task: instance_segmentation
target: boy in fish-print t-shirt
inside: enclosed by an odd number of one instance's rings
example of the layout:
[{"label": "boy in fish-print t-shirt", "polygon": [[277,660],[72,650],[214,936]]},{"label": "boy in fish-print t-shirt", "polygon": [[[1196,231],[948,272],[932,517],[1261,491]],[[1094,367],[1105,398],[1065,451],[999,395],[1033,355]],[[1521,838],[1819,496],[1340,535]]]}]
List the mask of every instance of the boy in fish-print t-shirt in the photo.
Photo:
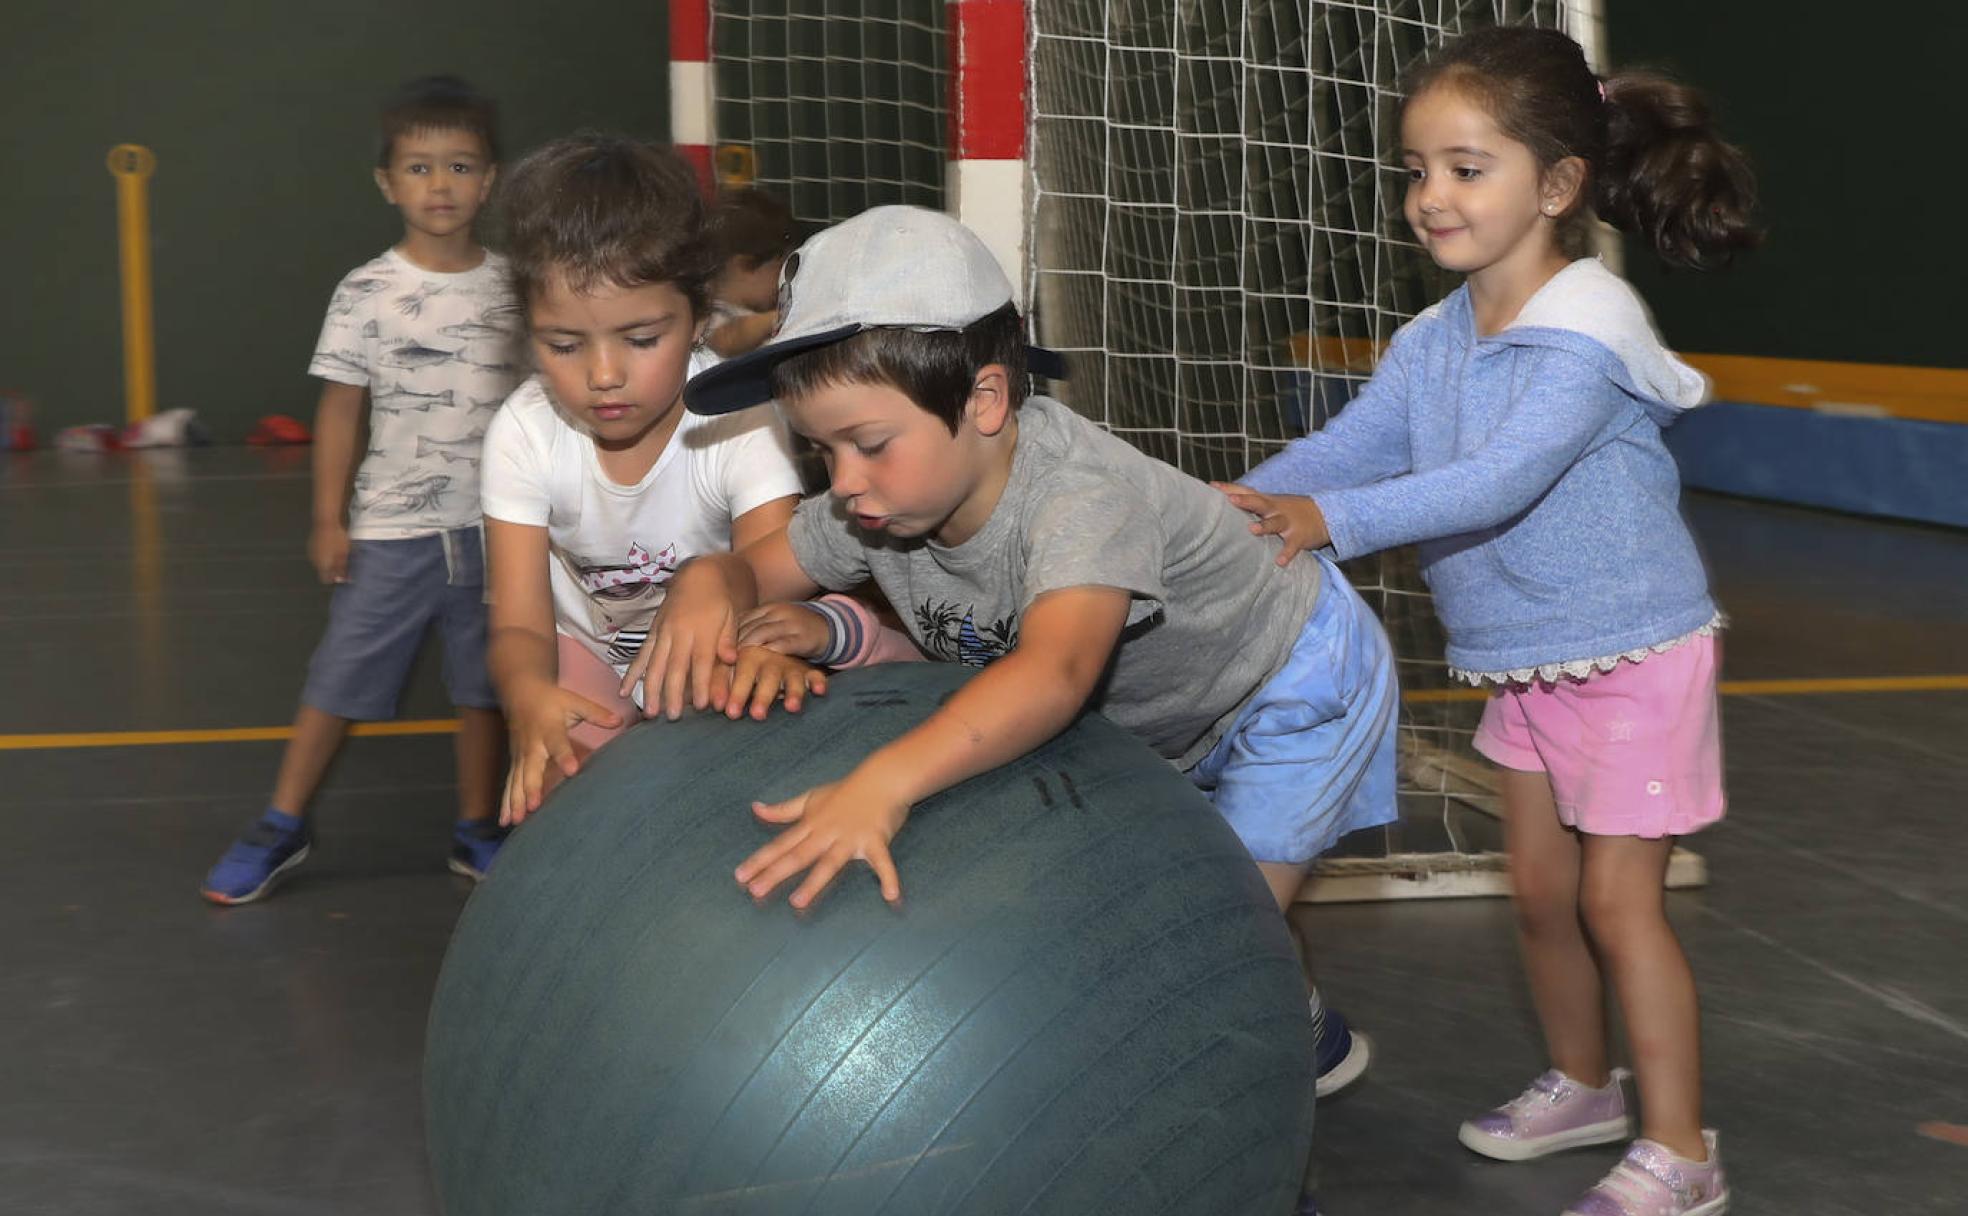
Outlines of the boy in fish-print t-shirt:
[{"label": "boy in fish-print t-shirt", "polygon": [[445,682],[462,721],[457,743],[459,815],[451,843],[450,869],[474,879],[482,876],[503,839],[495,814],[503,774],[505,726],[486,666],[487,620],[479,483],[482,438],[495,412],[521,377],[520,320],[503,259],[478,245],[471,227],[497,172],[493,104],[454,77],[431,77],[409,83],[383,111],[376,184],[404,221],[402,241],[345,276],[334,292],[308,372],[324,381],[315,431],[313,521],[307,552],[323,583],[334,585],[327,629],[311,660],[294,726],[269,805],[210,871],[201,890],[209,901],[229,905],[259,899],[312,848],[307,806],[353,722],[391,718],[423,638],[434,626],[443,643]]}]

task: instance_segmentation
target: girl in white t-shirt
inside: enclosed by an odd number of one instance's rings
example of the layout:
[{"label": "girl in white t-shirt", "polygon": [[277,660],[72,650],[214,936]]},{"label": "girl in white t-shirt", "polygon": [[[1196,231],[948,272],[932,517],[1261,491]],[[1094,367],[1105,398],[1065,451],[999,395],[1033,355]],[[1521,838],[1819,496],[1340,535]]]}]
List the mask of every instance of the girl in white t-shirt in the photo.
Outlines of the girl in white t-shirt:
[{"label": "girl in white t-shirt", "polygon": [[[553,142],[521,161],[504,184],[505,224],[515,291],[525,306],[537,373],[507,399],[485,435],[481,481],[491,585],[490,667],[511,724],[513,749],[503,819],[515,823],[536,808],[547,790],[586,756],[642,716],[635,700],[621,693],[622,678],[678,565],[699,553],[732,550],[786,526],[801,488],[785,433],[769,407],[713,420],[685,414],[680,394],[686,378],[715,360],[699,347],[714,259],[703,233],[703,206],[692,170],[672,150],[619,137],[587,134]],[[807,692],[824,691],[824,677],[803,663],[755,647],[742,653],[737,676],[758,716],[779,696],[794,710]],[[746,707],[735,697],[726,710],[734,717]]]}]

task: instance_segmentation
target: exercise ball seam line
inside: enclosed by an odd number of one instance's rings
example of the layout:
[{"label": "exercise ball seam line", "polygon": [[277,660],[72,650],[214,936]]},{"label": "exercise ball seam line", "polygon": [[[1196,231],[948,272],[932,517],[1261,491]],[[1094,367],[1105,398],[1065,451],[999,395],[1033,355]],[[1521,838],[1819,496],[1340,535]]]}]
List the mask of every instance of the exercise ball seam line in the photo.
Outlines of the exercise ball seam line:
[{"label": "exercise ball seam line", "polygon": [[[493,1091],[493,1097],[481,1121],[480,1134],[500,1124],[511,1096],[518,1088],[510,1083],[525,1062],[514,1060],[512,1066],[485,1077],[484,1087]],[[543,932],[537,936],[543,944],[526,965],[529,971],[537,964],[550,971],[564,972],[572,968],[566,961],[579,957],[582,951],[548,948],[556,934]],[[561,983],[542,983],[532,1001],[525,1004],[525,1025],[535,1023],[542,1008],[552,1003]],[[667,796],[673,801],[685,800],[691,791],[714,780],[714,773],[701,772],[685,776]],[[620,889],[633,889],[657,864],[657,853],[651,853],[651,860],[623,877],[616,885]],[[626,820],[625,830],[615,834],[615,848],[621,847],[621,842],[648,829],[646,821],[639,817]],[[674,835],[687,835],[689,827],[724,814],[707,800],[705,808]],[[591,940],[609,926],[606,918],[590,917],[580,935],[583,941]],[[522,995],[519,989],[511,989],[498,1009],[502,1018],[509,1019]],[[559,922],[571,926],[582,923],[571,905],[563,901],[549,901],[565,911]],[[579,1054],[580,1035],[569,1034],[566,1048],[560,1055],[561,1063]],[[579,1016],[579,1026],[589,1025],[601,1001],[590,1001]],[[548,1071],[560,1066],[533,1059],[531,1066]],[[586,769],[560,788],[571,788],[591,771]],[[635,798],[635,790],[625,791],[624,798]]]},{"label": "exercise ball seam line", "polygon": [[[1132,1104],[1116,1112],[1086,1135],[1074,1152],[1061,1163],[1020,1211],[1020,1216],[1032,1210],[1032,1206],[1087,1150],[1122,1114],[1135,1109]],[[1216,1035],[1177,1062],[1164,1069],[1154,1077],[1153,1081],[1138,1088],[1132,1102],[1138,1103],[1142,1095],[1155,1089],[1203,1055],[1229,1040],[1228,1031],[1219,1031]],[[1287,1019],[1274,1015],[1248,1023],[1239,1023],[1236,1029],[1244,1030]],[[1238,1091],[1238,1097],[1276,1078],[1268,1078]],[[1164,1145],[1178,1138],[1171,1135]],[[1209,1109],[1221,1109],[1223,1102]],[[1185,1128],[1194,1124],[1193,1118]]]},{"label": "exercise ball seam line", "polygon": [[[539,984],[538,994],[527,1008],[524,1024],[535,1024],[541,1009],[552,1002],[563,983],[557,982]],[[484,1124],[488,1127],[498,1123],[510,1097],[519,1088],[509,1084],[495,1086],[495,1095],[485,1115]],[[536,1060],[531,1062],[538,1068],[550,1071],[564,1066],[568,1060],[580,1054],[581,1034],[569,1033],[558,1063]],[[536,954],[550,959],[549,969],[559,971],[572,970],[571,961],[559,968],[551,968],[551,960],[573,960],[583,955],[580,949],[553,951],[544,946]],[[579,936],[582,942],[593,940],[611,926],[605,917],[591,917]],[[622,889],[634,888],[639,878],[656,867],[653,853],[651,860],[623,877],[616,885]],[[587,1002],[574,1024],[578,1029],[589,1026],[602,1002],[599,991],[595,999]],[[707,774],[684,781],[676,793],[681,794],[710,779]],[[617,834],[617,841],[643,828],[644,820],[630,819],[627,831]],[[509,1082],[522,1061],[514,1060],[514,1068],[500,1071],[499,1078]],[[570,904],[563,903],[568,924],[580,923]],[[717,812],[707,808],[698,819],[712,818]],[[554,934],[539,934],[542,943],[553,942]],[[510,1013],[512,1005],[501,1006],[502,1013]],[[510,997],[517,1001],[520,992],[515,988]],[[652,925],[644,933],[656,932]],[[488,1085],[495,1079],[487,1076]]]},{"label": "exercise ball seam line", "polygon": [[[953,1123],[965,1113],[976,1099],[1012,1061],[1018,1058],[1040,1034],[1052,1026],[1061,1013],[1056,1011],[1046,1022],[1034,1028],[1001,1058],[996,1066],[980,1080],[965,1099],[948,1117],[929,1140],[929,1147],[934,1147]],[[1220,854],[1191,853],[1176,855],[1165,855],[1165,864],[1159,869],[1147,871],[1145,876],[1152,878],[1155,874],[1179,868],[1180,864],[1225,856]],[[1087,912],[1089,916],[1095,916],[1116,904],[1133,897],[1133,891],[1118,893]],[[913,1165],[911,1170],[903,1174],[882,1200],[877,1210],[882,1210],[914,1172]],[[1023,966],[1008,975],[986,995],[986,999],[995,994],[1013,979],[1024,974],[1028,967]],[[1070,934],[1077,926],[1061,925],[1059,931],[1045,939],[1042,945],[1049,945]],[[1177,928],[1186,928],[1204,917],[1197,915],[1183,925],[1168,928],[1145,946],[1164,939]],[[969,1021],[971,1016],[986,1002],[981,1000],[950,1029],[952,1034]],[[1098,838],[1098,842],[1104,842],[1127,831],[1124,826],[1117,824],[1114,829]],[[947,1033],[930,1052],[931,1056],[950,1038]],[[1213,908],[1203,915],[1213,915],[1222,909]],[[883,1104],[882,1111],[893,1101],[893,1096]],[[911,1074],[911,1080],[920,1069],[920,1065]],[[1241,860],[1249,861],[1246,854]]]},{"label": "exercise ball seam line", "polygon": [[[1035,1028],[974,1088],[972,1092],[943,1123],[928,1142],[932,1147],[946,1134],[949,1128],[970,1106],[989,1084],[1041,1034],[1052,1026],[1064,1011],[1057,1012],[1043,1024]],[[1227,911],[1240,911],[1240,905],[1227,904],[1212,907],[1177,925],[1170,926],[1146,945],[1164,940],[1180,929],[1185,929],[1205,919]],[[973,1182],[958,1199],[957,1204],[950,1209],[955,1211],[981,1181],[992,1165],[1004,1153],[1002,1149],[983,1165]],[[911,1175],[905,1174],[882,1202],[884,1207]],[[1019,1130],[1006,1138],[1006,1145],[1029,1125],[1036,1113],[1022,1124]],[[1087,1063],[1075,1075],[1075,1079],[1086,1072],[1090,1066],[1106,1056],[1102,1055]],[[1164,1000],[1150,1012],[1157,1012],[1170,1002]],[[1118,963],[1105,969],[1107,973],[1118,969]],[[1117,902],[1123,897],[1117,894],[1109,903]],[[1137,1019],[1130,1031],[1140,1025],[1142,1019]],[[1187,992],[1196,985],[1192,984],[1181,990]],[[1127,1032],[1117,1036],[1123,1039],[1127,1037]]]},{"label": "exercise ball seam line", "polygon": [[[961,944],[969,938],[967,934],[955,939],[933,960],[913,977],[863,1030],[849,1047],[842,1051],[824,1075],[814,1084],[767,1151],[760,1159],[761,1167],[784,1140],[785,1136],[798,1122],[798,1117],[811,1103],[813,1098],[853,1053],[854,1049],[877,1027],[884,1016],[920,986],[921,982]],[[1012,980],[1023,974],[1027,968],[1022,966],[1000,979],[983,997],[941,1036],[918,1063],[876,1109],[861,1130],[836,1158],[834,1168],[838,1167],[861,1141],[868,1130],[920,1072],[922,1067],[970,1017],[975,1010]],[[866,952],[887,940],[893,929],[885,929],[832,977],[826,987],[814,994],[813,999],[775,1043],[759,1066],[763,1067],[804,1020],[808,1012],[826,995]],[[1070,868],[1071,862],[1108,844],[1113,837],[1130,829],[1118,822],[1113,827],[1057,860],[1052,869]],[[1045,938],[1041,944],[1049,944],[1069,932],[1068,927],[1062,926],[1059,932]],[[1041,824],[1042,815],[1028,820],[1024,827],[1025,833],[1035,829]],[[738,1093],[719,1114],[717,1122],[721,1122],[738,1099]],[[740,1092],[755,1078],[759,1069],[755,1068],[740,1087]],[[817,1194],[808,1204],[807,1210],[820,1199]],[[1033,774],[1033,780],[1039,780],[1039,774]],[[1193,858],[1195,854],[1180,855]],[[693,1155],[692,1166],[697,1158]]]},{"label": "exercise ball seam line", "polygon": [[[897,1084],[894,1089],[871,1114],[862,1128],[837,1156],[834,1163],[834,1170],[858,1147],[869,1131],[880,1119],[899,1096],[903,1094],[940,1050],[962,1029],[968,1025],[979,1009],[984,1007],[1009,984],[1029,971],[1029,962],[1021,965],[1002,976],[948,1027],[942,1035],[923,1053],[922,1057]],[[1116,836],[1132,829],[1117,823],[1112,829],[1085,843],[1070,854],[1058,859],[1052,869],[1069,868],[1072,861],[1109,843]],[[1027,953],[1027,958],[1074,932],[1075,926],[1062,924],[1055,932],[1036,943]],[[1191,853],[1176,855],[1181,860],[1193,860],[1217,855]],[[823,1195],[817,1193],[802,1211],[810,1212]],[[986,1085],[1002,1069],[1002,1064],[984,1079]],[[929,1156],[933,1143],[917,1155],[918,1159]],[[1095,909],[1096,912],[1120,900],[1118,896]],[[1013,1056],[1031,1042],[1029,1037],[1014,1050]],[[965,1107],[959,1107],[959,1115]],[[902,1181],[909,1176],[905,1172]]]},{"label": "exercise ball seam line", "polygon": [[[1165,994],[1162,1000],[1139,1016],[1113,1039],[1101,1053],[1088,1060],[1066,1081],[1054,1089],[1050,1097],[1031,1111],[1019,1125],[1002,1139],[1001,1147],[984,1165],[950,1210],[957,1211],[982,1182],[990,1170],[1016,1140],[1076,1082],[1117,1050],[1155,1015],[1173,1003],[1176,997],[1186,995],[1204,984],[1225,974],[1250,965],[1253,960],[1239,959],[1195,979],[1181,988]],[[1198,915],[1180,927],[1185,928],[1204,918]],[[1211,913],[1241,908],[1232,907],[1212,909]],[[1257,962],[1276,962],[1260,958]]]},{"label": "exercise ball seam line", "polygon": [[[1173,1204],[1180,1202],[1185,1199],[1210,1178],[1238,1160],[1251,1156],[1256,1150],[1273,1141],[1287,1139],[1289,1134],[1282,1130],[1248,1145],[1246,1151],[1238,1157],[1230,1158],[1218,1162],[1214,1168],[1199,1178],[1186,1190],[1172,1197],[1156,1210],[1157,1214],[1170,1211]],[[1291,1195],[1290,1198],[1297,1199],[1298,1195]]]},{"label": "exercise ball seam line", "polygon": [[[707,1125],[707,1136],[680,1166],[680,1176],[687,1177],[697,1168],[710,1141],[708,1132],[723,1123],[749,1086],[755,1082],[760,1071],[772,1062],[789,1037],[795,1033],[811,1011],[862,959],[865,954],[887,941],[895,930],[895,926],[887,926],[850,959],[846,960],[822,988],[814,993],[812,998],[775,1041],[771,1048],[762,1054],[757,1064],[736,1087],[725,1105]],[[727,1024],[732,1012],[743,1005],[743,999],[798,943],[790,938],[762,967],[744,993],[731,1004],[699,1042],[699,1047],[713,1039],[717,1031]],[[1109,845],[1115,837],[1135,829],[1118,818],[1104,832],[1083,844],[1066,857],[1057,859],[1051,870],[1070,868],[1071,861]],[[1228,857],[1227,853],[1196,852],[1168,855],[1163,869],[1174,869],[1186,863],[1193,864],[1199,861]],[[920,1063],[900,1087],[885,1100],[869,1120],[869,1127],[875,1122],[920,1070]],[[864,1127],[836,1159],[836,1166],[864,1139],[867,1127]],[[903,999],[934,966],[933,961],[931,966],[918,974],[896,999]],[[1043,826],[1044,815],[1033,817],[1025,824],[1021,834],[1032,832]],[[1023,968],[1011,973],[994,986],[988,996],[994,994],[1012,979],[1023,973]],[[775,1139],[774,1148],[783,1141],[786,1131],[797,1123],[797,1113]],[[802,1111],[811,1101],[813,1096],[825,1082],[825,1078],[811,1089],[801,1105]],[[851,1052],[851,1047],[849,1052],[844,1052],[829,1070],[828,1075],[832,1075]],[[1049,772],[1059,773],[1059,769],[1034,761],[1033,766]],[[1051,942],[1068,932],[1070,927],[1062,926],[1060,932],[1044,940]],[[626,1176],[617,1186],[616,1194],[632,1183]],[[949,1039],[946,1033],[931,1050],[931,1055]],[[957,786],[949,791],[942,791],[933,798],[938,799],[954,793]],[[1100,781],[1095,788],[1112,783],[1119,778],[1110,778]],[[954,942],[935,961],[939,962],[956,946]],[[1103,909],[1123,897],[1117,896],[1114,900],[1102,905]],[[959,1021],[958,1027],[968,1020],[967,1016]],[[769,1149],[761,1163],[771,1155]],[[1246,860],[1240,854],[1237,861]],[[1035,781],[1041,774],[1033,774]],[[925,806],[933,800],[925,799]]]},{"label": "exercise ball seam line", "polygon": [[[706,1137],[723,1123],[735,1106],[757,1079],[759,1074],[777,1055],[812,1010],[868,952],[887,939],[890,931],[886,928],[866,942],[836,969],[825,984],[818,987],[768,1049],[760,1053],[757,1063],[734,1088],[731,1096],[715,1118],[705,1123]],[[755,978],[754,983],[767,974],[793,947],[790,937],[787,945],[776,952]],[[706,1143],[700,1143],[678,1175],[687,1178],[693,1174]],[[734,1001],[720,1017],[717,1025],[722,1026],[733,1010],[739,1009],[742,1003]]]}]

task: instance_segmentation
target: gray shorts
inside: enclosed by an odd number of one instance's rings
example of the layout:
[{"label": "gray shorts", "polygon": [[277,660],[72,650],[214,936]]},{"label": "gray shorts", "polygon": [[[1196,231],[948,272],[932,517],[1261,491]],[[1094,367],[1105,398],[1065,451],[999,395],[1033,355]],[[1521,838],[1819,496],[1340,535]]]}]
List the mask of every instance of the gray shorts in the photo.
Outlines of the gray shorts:
[{"label": "gray shorts", "polygon": [[301,699],[305,705],[341,718],[364,721],[391,719],[413,662],[428,629],[434,624],[443,643],[443,676],[454,706],[491,709],[499,707],[486,665],[488,621],[485,600],[485,561],[481,529],[476,526],[405,540],[355,540],[351,544],[346,581],[334,589],[327,628],[311,660]]}]

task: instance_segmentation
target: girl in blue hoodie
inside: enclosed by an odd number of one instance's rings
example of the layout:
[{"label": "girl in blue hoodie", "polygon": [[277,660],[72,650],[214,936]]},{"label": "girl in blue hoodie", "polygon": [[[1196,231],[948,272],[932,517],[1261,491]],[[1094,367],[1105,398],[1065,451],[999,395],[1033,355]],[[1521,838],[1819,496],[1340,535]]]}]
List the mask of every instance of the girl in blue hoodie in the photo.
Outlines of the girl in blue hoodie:
[{"label": "girl in blue hoodie", "polygon": [[1751,244],[1752,179],[1743,156],[1714,133],[1698,93],[1655,74],[1594,75],[1574,41],[1552,30],[1487,29],[1450,44],[1410,84],[1400,121],[1408,222],[1437,264],[1467,276],[1462,286],[1395,334],[1371,382],[1327,427],[1292,444],[1224,492],[1255,517],[1252,531],[1282,537],[1281,564],[1301,549],[1331,548],[1341,559],[1417,542],[1457,677],[1492,690],[1474,744],[1502,768],[1508,845],[1525,965],[1553,1067],[1516,1099],[1461,1126],[1462,1143],[1487,1156],[1516,1161],[1632,1134],[1620,1076],[1610,1065],[1603,991],[1609,980],[1629,1031],[1643,1133],[1612,1173],[1567,1211],[1582,1216],[1716,1216],[1728,1203],[1713,1132],[1701,1125],[1697,998],[1687,960],[1663,912],[1664,876],[1674,839],[1722,817],[1714,632],[1721,624],[1696,547],[1678,511],[1679,480],[1660,430],[1706,397],[1706,380],[1664,348],[1634,290],[1585,251],[1595,217],[1642,238],[1673,265],[1710,269]]}]

